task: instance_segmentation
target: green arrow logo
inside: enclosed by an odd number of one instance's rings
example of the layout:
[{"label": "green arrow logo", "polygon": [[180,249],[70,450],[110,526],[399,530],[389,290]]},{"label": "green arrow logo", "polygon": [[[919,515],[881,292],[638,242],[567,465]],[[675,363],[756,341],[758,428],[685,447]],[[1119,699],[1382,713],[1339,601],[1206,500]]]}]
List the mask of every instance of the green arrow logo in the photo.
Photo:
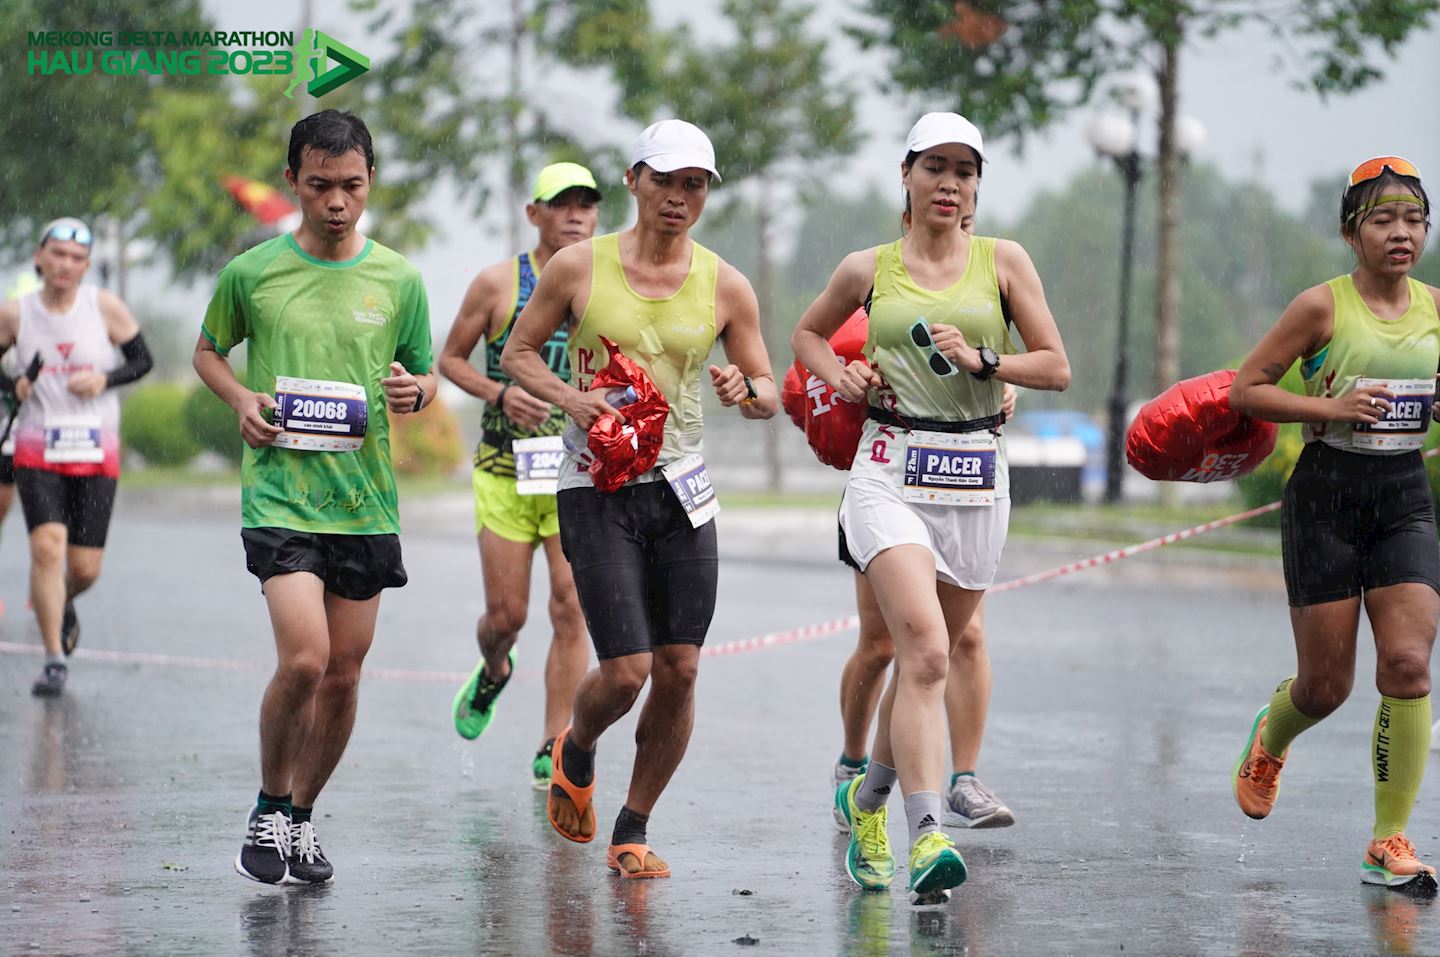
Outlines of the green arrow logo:
[{"label": "green arrow logo", "polygon": [[[371,65],[369,58],[319,30],[306,29],[301,43],[296,52],[296,62],[305,64],[311,76],[306,88],[309,95],[319,98],[368,71]],[[288,98],[293,98],[294,89],[302,80],[301,71],[297,68],[284,94]],[[329,59],[336,61],[335,65],[322,74],[319,67]]]}]

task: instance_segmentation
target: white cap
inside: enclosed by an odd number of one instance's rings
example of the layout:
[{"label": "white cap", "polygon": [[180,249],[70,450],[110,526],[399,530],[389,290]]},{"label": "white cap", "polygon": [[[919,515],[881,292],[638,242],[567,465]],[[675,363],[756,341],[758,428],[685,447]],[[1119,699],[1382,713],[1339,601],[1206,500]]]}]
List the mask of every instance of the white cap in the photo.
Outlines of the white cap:
[{"label": "white cap", "polygon": [[667,119],[655,123],[646,128],[632,146],[629,164],[630,169],[640,162],[659,172],[669,172],[686,168],[699,168],[709,171],[717,182],[722,181],[716,166],[713,146],[707,135],[695,125],[679,119]]},{"label": "white cap", "polygon": [[932,112],[924,115],[914,124],[907,137],[906,144],[907,155],[912,152],[919,153],[938,145],[949,143],[956,143],[973,148],[981,160],[985,160],[982,136],[977,127],[961,115],[951,112]]}]

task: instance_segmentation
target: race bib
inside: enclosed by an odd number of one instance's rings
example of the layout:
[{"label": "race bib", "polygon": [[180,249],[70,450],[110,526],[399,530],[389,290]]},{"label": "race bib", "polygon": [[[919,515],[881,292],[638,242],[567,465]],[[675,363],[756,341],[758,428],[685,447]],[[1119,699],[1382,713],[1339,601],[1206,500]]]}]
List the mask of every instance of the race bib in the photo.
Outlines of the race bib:
[{"label": "race bib", "polygon": [[908,433],[903,481],[902,500],[909,502],[953,506],[989,506],[994,504],[998,447],[996,437],[991,432],[956,433],[912,431]]},{"label": "race bib", "polygon": [[1382,388],[1391,402],[1391,409],[1375,424],[1355,423],[1352,431],[1354,447],[1360,449],[1391,451],[1421,449],[1430,424],[1435,390],[1435,379],[1390,380],[1360,377],[1356,383],[1356,389],[1374,385]]},{"label": "race bib", "polygon": [[721,510],[703,459],[699,454],[690,453],[662,468],[662,473],[679,500],[693,527],[698,528],[713,519]]},{"label": "race bib", "polygon": [[101,442],[101,424],[98,416],[53,416],[44,421],[44,462],[57,464],[72,463],[100,463],[104,461],[104,454]]},{"label": "race bib", "polygon": [[565,454],[562,435],[515,439],[512,444],[516,479],[516,492],[521,495],[556,495],[560,465]]},{"label": "race bib", "polygon": [[281,376],[276,376],[276,406],[273,421],[284,430],[274,441],[274,446],[303,450],[342,452],[353,451],[362,447],[368,424],[368,403],[363,386],[348,383]]}]

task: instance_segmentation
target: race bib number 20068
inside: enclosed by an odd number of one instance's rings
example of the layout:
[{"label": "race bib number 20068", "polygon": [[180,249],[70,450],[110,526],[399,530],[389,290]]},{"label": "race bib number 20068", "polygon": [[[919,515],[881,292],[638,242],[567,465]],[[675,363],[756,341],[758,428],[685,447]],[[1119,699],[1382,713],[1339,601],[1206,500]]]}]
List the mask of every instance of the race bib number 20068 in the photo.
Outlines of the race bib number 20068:
[{"label": "race bib number 20068", "polygon": [[277,376],[275,397],[277,404],[273,421],[284,430],[274,441],[275,446],[302,450],[344,452],[358,450],[363,444],[368,424],[368,403],[364,387],[351,383]]}]

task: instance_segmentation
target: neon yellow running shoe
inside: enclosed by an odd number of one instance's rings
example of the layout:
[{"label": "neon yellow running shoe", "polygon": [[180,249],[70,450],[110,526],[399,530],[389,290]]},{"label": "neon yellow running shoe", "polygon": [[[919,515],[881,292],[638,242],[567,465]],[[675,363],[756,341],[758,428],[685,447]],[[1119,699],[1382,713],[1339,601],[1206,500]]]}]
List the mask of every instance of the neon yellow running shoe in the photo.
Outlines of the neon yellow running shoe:
[{"label": "neon yellow running shoe", "polygon": [[882,890],[888,888],[894,876],[895,864],[887,832],[887,809],[883,805],[876,812],[868,812],[855,805],[854,796],[864,778],[863,774],[837,787],[835,800],[837,815],[843,817],[851,833],[845,861],[847,873],[856,884],[868,890]]},{"label": "neon yellow running shoe", "polygon": [[508,657],[510,672],[504,679],[494,682],[486,672],[483,658],[455,697],[452,708],[455,728],[462,737],[475,740],[489,725],[494,718],[496,700],[514,673],[517,657],[516,650],[512,648]]},{"label": "neon yellow running shoe", "polygon": [[940,830],[924,833],[913,845],[909,861],[909,894],[911,903],[917,906],[942,903],[950,898],[950,889],[963,883],[967,876],[966,865],[950,837]]}]

